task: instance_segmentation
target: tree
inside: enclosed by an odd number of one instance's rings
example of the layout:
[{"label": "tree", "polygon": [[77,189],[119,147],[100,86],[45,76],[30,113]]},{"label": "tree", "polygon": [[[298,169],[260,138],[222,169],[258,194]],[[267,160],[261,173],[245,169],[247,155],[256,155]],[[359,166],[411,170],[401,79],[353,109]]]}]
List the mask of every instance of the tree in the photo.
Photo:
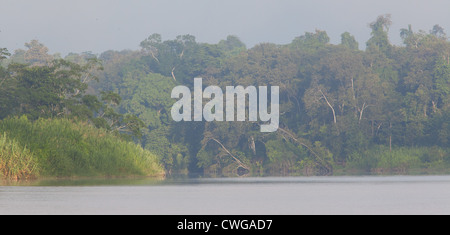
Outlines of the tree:
[{"label": "tree", "polygon": [[224,52],[220,50],[217,45],[201,44],[197,43],[195,37],[191,35],[178,35],[175,40],[170,40],[162,41],[160,34],[153,34],[141,43],[142,51],[148,55],[142,58],[146,62],[148,67],[151,68],[151,72],[170,77],[176,82],[188,85],[193,85],[193,78],[197,77],[203,74],[211,67],[219,65],[219,59]]},{"label": "tree", "polygon": [[162,41],[162,38],[160,34],[152,34],[146,39],[140,43],[141,48],[146,52],[148,52],[152,57],[155,60],[159,63],[160,62],[158,58],[157,58],[159,50],[157,49],[159,48]]},{"label": "tree", "polygon": [[83,75],[82,72],[75,69],[75,65],[62,60],[55,60],[50,65],[36,66],[17,64],[9,64],[8,69],[16,83],[15,97],[11,97],[9,102],[16,104],[10,114],[27,114],[34,119],[41,117],[56,117],[66,115],[70,113],[70,106],[76,103],[82,93],[86,90],[87,86],[82,83],[80,79]]},{"label": "tree", "polygon": [[290,46],[294,48],[300,49],[300,48],[309,50],[313,49],[317,49],[322,47],[328,44],[330,40],[330,39],[326,32],[321,30],[317,30],[313,33],[311,32],[307,32],[303,35],[295,38],[290,45]]},{"label": "tree", "polygon": [[372,34],[372,36],[367,43],[367,49],[370,51],[377,51],[386,54],[390,52],[391,48],[390,41],[389,43],[388,35],[389,27],[390,27],[392,23],[390,14],[385,14],[387,15],[382,15],[378,17],[376,21],[371,23],[369,25],[372,30],[371,36]]},{"label": "tree", "polygon": [[24,57],[25,61],[33,66],[41,66],[48,65],[54,59],[53,56],[49,55],[48,53],[49,49],[37,40],[32,40],[31,42],[27,43],[25,43],[25,47],[28,49],[25,53]]},{"label": "tree", "polygon": [[430,35],[431,34],[439,38],[447,40],[446,39],[446,33],[444,32],[444,28],[442,28],[442,27],[438,25],[434,25],[432,30],[430,31]]},{"label": "tree", "polygon": [[236,36],[228,35],[230,36],[227,36],[226,40],[221,40],[217,45],[219,49],[225,52],[225,54],[229,56],[233,56],[237,55],[241,52],[245,51],[246,49],[246,45]]},{"label": "tree", "polygon": [[400,30],[400,35],[403,40],[403,43],[408,47],[413,47],[417,49],[419,46],[420,41],[423,39],[424,35],[421,33],[417,34],[413,32],[411,25],[410,26],[409,24],[408,29],[404,29],[404,28]]},{"label": "tree", "polygon": [[341,35],[341,45],[348,48],[352,50],[358,50],[359,46],[359,45],[355,38],[350,33],[346,32],[342,34]]},{"label": "tree", "polygon": [[4,68],[1,64],[1,62],[9,56],[11,55],[6,48],[0,48],[0,88],[1,88],[3,83],[4,83],[8,76],[8,74]]},{"label": "tree", "polygon": [[0,48],[0,61],[7,58],[7,56],[8,56],[12,55],[8,52],[7,48]]},{"label": "tree", "polygon": [[0,119],[4,117],[8,114],[8,110],[10,110],[12,105],[14,105],[10,102],[8,102],[9,97],[11,97],[13,90],[14,86],[9,83],[13,82],[11,81],[9,72],[3,67],[1,62],[9,56],[11,55],[6,48],[0,48]]}]

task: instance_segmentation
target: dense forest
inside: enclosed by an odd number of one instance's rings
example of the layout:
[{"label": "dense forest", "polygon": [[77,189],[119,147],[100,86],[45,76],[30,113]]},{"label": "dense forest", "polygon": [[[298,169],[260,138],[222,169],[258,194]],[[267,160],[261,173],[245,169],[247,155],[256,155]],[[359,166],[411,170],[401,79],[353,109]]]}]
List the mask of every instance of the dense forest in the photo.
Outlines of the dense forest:
[{"label": "dense forest", "polygon": [[[436,24],[430,31],[414,31],[411,25],[399,32],[404,44],[399,47],[390,43],[388,33],[391,22],[389,15],[382,15],[369,25],[373,33],[363,49],[349,32],[342,33],[340,45],[332,45],[326,31],[307,32],[283,46],[264,42],[249,49],[237,36],[229,36],[216,44],[198,43],[193,35],[181,35],[172,40],[163,40],[161,35],[153,34],[141,42],[139,50],[106,51],[98,55],[89,52],[69,54],[63,58],[58,54],[50,55],[44,45],[35,40],[25,45],[26,49],[11,53],[5,48],[0,51],[2,62],[0,69],[0,118],[11,121],[14,117],[25,116],[31,121],[62,118],[83,122],[137,144],[156,155],[168,174],[243,175],[304,175],[420,173],[448,173],[450,166],[450,44],[443,28]],[[179,84],[192,88],[195,77],[203,77],[203,86],[280,86],[280,127],[275,133],[260,133],[260,122],[174,122],[170,115],[171,106],[176,100],[170,97],[172,89]]]}]

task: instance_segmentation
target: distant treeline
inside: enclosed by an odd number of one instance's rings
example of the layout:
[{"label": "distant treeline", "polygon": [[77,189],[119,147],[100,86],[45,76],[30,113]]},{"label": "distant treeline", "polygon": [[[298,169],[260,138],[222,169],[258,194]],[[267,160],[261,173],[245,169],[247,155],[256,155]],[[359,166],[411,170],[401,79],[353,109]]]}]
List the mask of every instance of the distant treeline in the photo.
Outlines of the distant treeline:
[{"label": "distant treeline", "polygon": [[[388,30],[391,23],[389,15],[382,15],[369,25],[372,31],[364,51],[349,32],[342,33],[340,45],[330,44],[330,39],[325,31],[308,32],[285,45],[263,43],[248,49],[236,36],[230,36],[216,44],[198,43],[193,35],[181,35],[172,40],[163,40],[160,34],[153,34],[140,43],[141,50],[107,51],[97,56],[91,53],[71,54],[62,59],[57,55],[49,55],[46,47],[35,40],[26,44],[27,50],[16,50],[12,55],[2,48],[3,66],[0,71],[0,118],[11,116],[26,115],[30,120],[61,117],[80,120],[117,135],[126,136],[158,156],[168,174],[191,173],[225,175],[246,174],[269,175],[279,174],[322,175],[360,173],[446,173],[450,165],[450,44],[443,28],[436,24],[430,31],[414,31],[411,25],[399,32],[405,45],[396,47],[389,42]],[[280,86],[280,128],[275,133],[261,133],[259,122],[174,122],[170,116],[170,109],[175,100],[170,98],[171,90],[178,85],[192,86],[195,77],[203,77],[203,86]]]}]

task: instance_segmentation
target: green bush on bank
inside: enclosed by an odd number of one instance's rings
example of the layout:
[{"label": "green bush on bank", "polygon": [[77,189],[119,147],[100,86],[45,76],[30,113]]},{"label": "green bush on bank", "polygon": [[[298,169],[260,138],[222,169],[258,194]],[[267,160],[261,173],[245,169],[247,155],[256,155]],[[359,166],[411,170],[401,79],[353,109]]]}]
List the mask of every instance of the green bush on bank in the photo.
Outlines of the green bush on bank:
[{"label": "green bush on bank", "polygon": [[[164,174],[164,170],[160,164],[157,156],[131,142],[125,141],[102,129],[95,128],[86,123],[63,119],[41,119],[31,122],[24,116],[20,118],[11,118],[0,121],[0,133],[4,133],[2,140],[6,143],[2,149],[0,145],[2,160],[1,166],[10,168],[11,164],[6,165],[3,159],[12,156],[17,159],[28,159],[35,164],[33,171],[35,175],[63,177],[76,176],[120,176],[135,175],[156,176]],[[15,152],[10,153],[9,149],[13,148]],[[3,178],[9,177],[3,173]]]},{"label": "green bush on bank", "polygon": [[353,153],[347,162],[346,167],[348,169],[355,169],[363,172],[380,174],[389,173],[407,173],[413,171],[422,171],[426,172],[428,169],[437,172],[446,170],[450,165],[450,149],[441,148],[436,146],[432,147],[394,147],[391,149],[385,146],[376,146],[362,153]]}]

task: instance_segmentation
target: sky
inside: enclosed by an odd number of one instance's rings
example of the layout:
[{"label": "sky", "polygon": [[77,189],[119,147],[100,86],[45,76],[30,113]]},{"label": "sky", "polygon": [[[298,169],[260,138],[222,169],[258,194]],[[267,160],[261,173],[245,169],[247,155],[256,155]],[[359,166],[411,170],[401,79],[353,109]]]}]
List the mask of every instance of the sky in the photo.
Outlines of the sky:
[{"label": "sky", "polygon": [[360,49],[364,49],[365,43],[370,37],[371,30],[368,25],[380,15],[391,14],[393,23],[389,31],[390,40],[393,44],[402,45],[399,33],[401,28],[407,28],[410,23],[415,31],[424,30],[428,32],[435,24],[439,24],[450,36],[450,1],[446,0],[0,0],[0,48],[6,47],[11,53],[20,48],[25,49],[24,44],[34,39],[38,40],[49,48],[51,53],[59,53],[65,55],[71,52],[79,53],[89,51],[98,54],[108,50],[139,49],[139,43],[153,33],[160,33],[165,41],[173,39],[178,35],[190,34],[196,37],[196,42],[216,43],[230,35],[237,36],[250,48],[259,43],[269,42],[279,44],[286,44],[307,32],[313,32],[317,29],[326,31],[333,44],[339,44],[341,33],[348,32],[355,36],[360,45]]}]

